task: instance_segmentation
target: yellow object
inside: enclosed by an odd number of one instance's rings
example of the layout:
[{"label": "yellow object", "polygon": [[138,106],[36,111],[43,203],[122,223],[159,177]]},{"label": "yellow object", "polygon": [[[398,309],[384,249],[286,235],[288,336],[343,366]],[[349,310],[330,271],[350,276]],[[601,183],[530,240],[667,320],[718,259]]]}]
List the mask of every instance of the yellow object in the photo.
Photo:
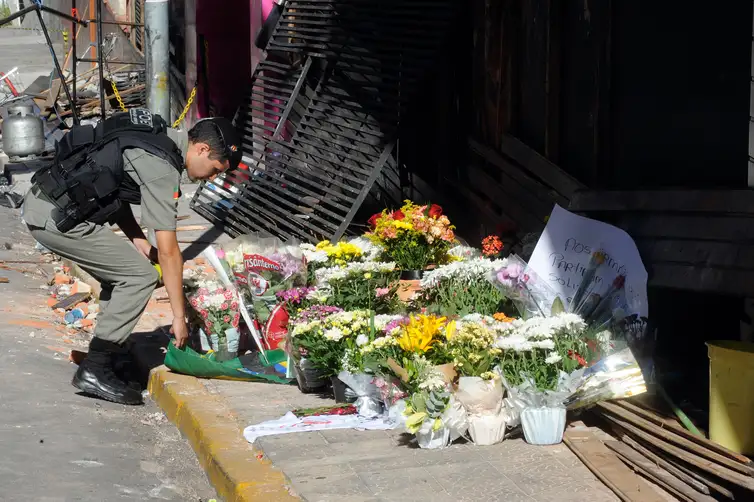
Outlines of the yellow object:
[{"label": "yellow object", "polygon": [[736,452],[747,455],[754,454],[754,388],[751,384],[754,380],[754,344],[735,341],[713,341],[707,343],[710,362],[710,409],[709,413],[710,429],[710,439]]},{"label": "yellow object", "polygon": [[197,88],[195,85],[189,96],[187,103],[178,119],[173,123],[172,128],[177,128],[184,119],[190,108],[194,100],[196,95]]},{"label": "yellow object", "polygon": [[114,81],[111,81],[111,86],[114,92],[114,94],[118,102],[122,112],[128,111],[127,110],[121,97],[116,85]]},{"label": "yellow object", "polygon": [[158,264],[153,263],[154,268],[156,269],[159,275],[159,280],[162,281],[163,277],[161,266]]}]

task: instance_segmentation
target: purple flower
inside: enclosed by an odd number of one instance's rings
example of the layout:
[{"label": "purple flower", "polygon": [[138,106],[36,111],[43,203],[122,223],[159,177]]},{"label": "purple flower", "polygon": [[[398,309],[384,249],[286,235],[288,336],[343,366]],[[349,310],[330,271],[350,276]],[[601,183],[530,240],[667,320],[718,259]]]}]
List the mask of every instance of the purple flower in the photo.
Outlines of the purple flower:
[{"label": "purple flower", "polygon": [[298,258],[288,253],[282,252],[274,252],[269,255],[269,259],[279,264],[282,269],[280,273],[285,280],[297,274],[302,273],[305,268],[304,262],[302,258]]},{"label": "purple flower", "polygon": [[316,320],[322,320],[334,313],[341,312],[344,310],[335,306],[315,305],[299,313],[296,318],[296,322],[301,323],[307,323]]},{"label": "purple flower", "polygon": [[396,319],[389,322],[385,327],[384,331],[387,335],[394,329],[398,327],[406,325],[409,321],[409,317],[401,317],[403,318]]},{"label": "purple flower", "polygon": [[522,266],[516,262],[498,271],[496,275],[499,282],[507,287],[512,287],[515,285],[521,285],[518,283],[524,283],[528,281],[529,277],[525,274]]},{"label": "purple flower", "polygon": [[304,300],[305,300],[308,294],[316,290],[316,287],[299,287],[276,293],[276,296],[280,302],[285,303],[296,305],[300,304]]}]

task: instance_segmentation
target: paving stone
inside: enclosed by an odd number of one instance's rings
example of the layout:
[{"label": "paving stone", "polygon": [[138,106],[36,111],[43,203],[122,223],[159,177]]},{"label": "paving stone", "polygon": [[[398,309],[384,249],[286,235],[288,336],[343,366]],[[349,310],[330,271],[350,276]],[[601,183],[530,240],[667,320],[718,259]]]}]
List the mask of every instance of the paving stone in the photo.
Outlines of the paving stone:
[{"label": "paving stone", "polygon": [[522,501],[531,502],[531,498],[523,492],[509,479],[502,475],[492,466],[488,462],[480,461],[451,466],[441,465],[428,467],[425,469],[438,480],[445,491],[459,501],[480,501],[484,500],[514,502]]},{"label": "paving stone", "polygon": [[298,477],[291,479],[295,491],[300,494],[307,500],[342,501],[345,500],[349,501],[353,500],[357,497],[369,498],[373,498],[372,492],[356,474],[340,474],[331,476]]},{"label": "paving stone", "polygon": [[402,494],[402,498],[412,500],[416,494],[428,494],[438,493],[442,495],[449,495],[435,478],[424,467],[415,467],[411,468],[385,469],[375,469],[368,471],[357,471],[358,475],[374,494],[384,498],[387,493],[397,497]]}]

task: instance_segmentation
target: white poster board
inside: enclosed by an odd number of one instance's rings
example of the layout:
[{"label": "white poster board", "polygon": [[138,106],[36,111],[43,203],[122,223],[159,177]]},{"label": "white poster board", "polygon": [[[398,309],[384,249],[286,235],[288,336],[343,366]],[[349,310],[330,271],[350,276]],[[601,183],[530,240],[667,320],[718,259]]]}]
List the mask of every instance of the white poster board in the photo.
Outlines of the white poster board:
[{"label": "white poster board", "polygon": [[593,252],[601,250],[605,253],[605,262],[598,270],[589,287],[589,292],[601,295],[606,293],[617,276],[624,275],[626,279],[624,289],[611,300],[612,308],[621,308],[629,315],[633,313],[648,318],[647,281],[648,275],[633,239],[624,231],[609,224],[577,215],[555,205],[545,229],[532,254],[528,266],[549,288],[547,304],[541,307],[549,311],[556,296],[561,298],[566,307],[581,283],[590,261]]}]

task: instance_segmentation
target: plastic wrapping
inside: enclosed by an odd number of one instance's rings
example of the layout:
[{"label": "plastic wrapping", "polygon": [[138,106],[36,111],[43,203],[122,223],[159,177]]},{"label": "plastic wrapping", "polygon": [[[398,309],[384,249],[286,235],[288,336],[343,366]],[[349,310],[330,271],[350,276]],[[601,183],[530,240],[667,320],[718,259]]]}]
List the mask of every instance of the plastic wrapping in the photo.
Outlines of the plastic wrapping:
[{"label": "plastic wrapping", "polygon": [[268,349],[275,349],[285,339],[285,329],[270,329],[278,324],[273,314],[278,300],[276,293],[304,285],[306,281],[306,263],[298,241],[283,242],[276,237],[263,237],[259,234],[248,234],[235,239],[224,247],[224,258],[230,268],[229,272],[242,295],[245,304],[252,307],[254,316],[260,325],[265,327],[263,334],[264,342]]},{"label": "plastic wrapping", "polygon": [[561,406],[559,407],[528,407],[524,409],[521,415],[521,421],[525,439],[527,443],[535,445],[551,445],[560,443],[562,440],[566,422],[566,408]]},{"label": "plastic wrapping", "polygon": [[640,366],[630,349],[626,348],[604,358],[591,367],[576,372],[570,376],[566,385],[575,389],[563,402],[568,409],[579,409],[603,400],[618,399],[630,397],[647,392],[646,383]]},{"label": "plastic wrapping", "polygon": [[447,447],[454,441],[465,434],[467,432],[469,425],[465,409],[458,401],[451,397],[446,410],[441,417],[442,425],[436,430],[433,428],[434,420],[425,420],[420,429],[415,433],[419,447],[425,449],[438,449]]},{"label": "plastic wrapping", "polygon": [[359,415],[370,418],[379,416],[384,413],[384,406],[382,402],[380,389],[374,382],[374,376],[367,374],[354,374],[344,371],[339,373],[337,378],[342,382],[356,394],[357,398],[354,403]]},{"label": "plastic wrapping", "polygon": [[469,424],[469,433],[474,443],[478,445],[490,445],[499,443],[503,440],[508,417],[502,410],[504,390],[500,379],[485,380],[479,377],[460,377],[455,395],[456,399],[462,404],[466,411]]}]

